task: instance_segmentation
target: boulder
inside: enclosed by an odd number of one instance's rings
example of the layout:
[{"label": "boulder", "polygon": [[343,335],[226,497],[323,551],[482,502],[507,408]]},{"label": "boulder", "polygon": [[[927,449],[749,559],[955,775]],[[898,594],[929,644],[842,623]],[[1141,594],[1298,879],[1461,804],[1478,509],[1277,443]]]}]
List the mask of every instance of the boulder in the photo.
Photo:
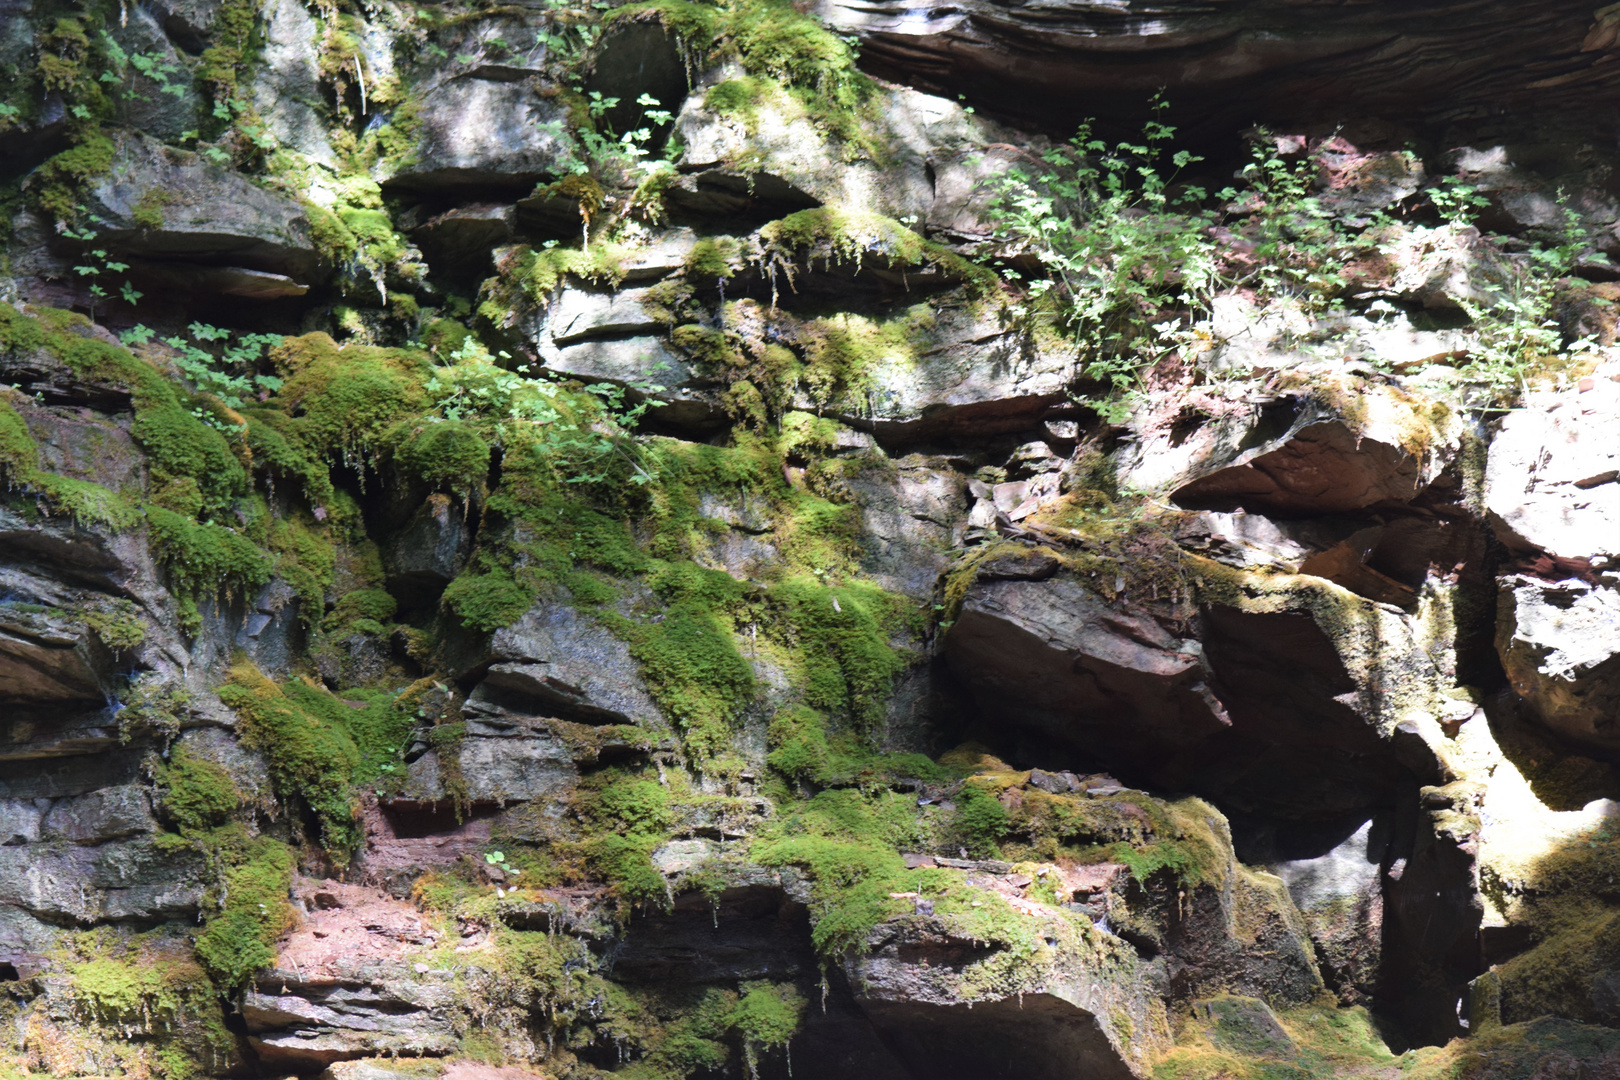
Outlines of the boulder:
[{"label": "boulder", "polygon": [[46,840],[62,840],[79,844],[94,844],[131,835],[157,831],[146,789],[140,785],[128,784],[98,790],[79,796],[57,800],[44,816],[40,826],[40,836]]},{"label": "boulder", "polygon": [[1562,566],[1605,566],[1620,556],[1620,381],[1620,371],[1607,366],[1568,389],[1531,391],[1522,406],[1503,417],[1490,443],[1485,475],[1485,503],[1498,537],[1516,553],[1531,558],[1542,553]]},{"label": "boulder", "polygon": [[1487,458],[1485,500],[1491,523],[1516,560],[1499,579],[1496,650],[1530,716],[1557,733],[1580,744],[1609,751],[1620,745],[1620,734],[1611,729],[1620,696],[1620,594],[1612,570],[1620,552],[1620,433],[1616,426],[1620,387],[1608,366],[1565,390],[1535,391],[1500,423]]},{"label": "boulder", "polygon": [[478,67],[450,75],[422,90],[416,114],[419,134],[415,151],[401,160],[380,162],[374,177],[387,187],[425,192],[506,190],[522,194],[543,179],[564,174],[581,153],[567,127],[565,107],[543,92],[547,88],[533,74],[506,66]]},{"label": "boulder", "polygon": [[[328,168],[336,168],[339,160],[327,136],[325,119],[327,108],[317,65],[322,31],[315,18],[299,0],[264,0],[260,12],[263,40],[253,72],[251,100],[266,124],[267,132],[280,145]],[[182,14],[182,18],[213,21],[202,13],[213,0],[195,0],[197,15]]]},{"label": "boulder", "polygon": [[[466,722],[465,735],[453,749],[430,750],[410,765],[403,791],[389,805],[447,803],[458,797],[472,804],[495,805],[557,798],[566,793],[579,779],[570,748],[544,722],[506,716],[493,717],[474,713]],[[454,774],[462,790],[453,793],[449,788],[450,775],[441,756],[455,753]]]},{"label": "boulder", "polygon": [[1370,818],[1325,853],[1296,858],[1286,850],[1273,866],[1307,925],[1324,980],[1344,1004],[1368,1003],[1373,999],[1382,962],[1384,907],[1382,872],[1389,846],[1390,821]]},{"label": "boulder", "polygon": [[1133,439],[1116,457],[1120,481],[1138,490],[1166,494],[1184,508],[1230,512],[1238,509],[1278,517],[1299,517],[1359,510],[1383,504],[1408,502],[1441,478],[1461,447],[1462,423],[1454,409],[1379,380],[1321,372],[1306,387],[1253,397],[1240,405],[1209,410],[1214,415],[1186,417],[1184,410],[1146,409],[1132,419]]},{"label": "boulder", "polygon": [[[882,149],[882,164],[848,152],[841,140],[809,121],[801,104],[781,91],[759,90],[746,119],[720,114],[708,105],[717,81],[696,87],[675,118],[675,132],[684,150],[677,164],[687,182],[670,192],[670,201],[692,211],[720,216],[774,202],[779,210],[819,204],[860,208],[895,218],[930,215],[937,197],[932,175],[937,161],[958,162],[1007,136],[1003,130],[953,101],[903,88],[876,88],[880,100],[871,114],[878,119],[863,122],[864,137]],[[938,216],[947,227],[971,197],[953,187]]]},{"label": "boulder", "polygon": [[[237,266],[287,276],[303,284],[317,281],[324,273],[303,208],[189,152],[174,150],[144,135],[120,133],[114,137],[115,149],[111,170],[91,185],[87,210],[104,221],[95,243],[119,254],[158,260]],[[161,224],[150,224],[144,213],[148,205],[161,216]]]},{"label": "boulder", "polygon": [[[885,922],[871,933],[864,956],[846,958],[843,965],[863,1012],[913,1075],[960,1077],[1010,1075],[1055,1078],[1077,1075],[1119,1080],[1145,1077],[1151,1057],[1167,1045],[1168,1036],[1157,1000],[1160,974],[1137,962],[1134,952],[1118,937],[1075,927],[1082,916],[1031,907],[1029,914],[1011,915],[1041,935],[1047,947],[1020,963],[1004,953],[1003,943],[985,940],[939,917],[922,914]],[[986,987],[982,975],[998,968],[1003,973]]]},{"label": "boulder", "polygon": [[1115,607],[1079,583],[1066,577],[1043,581],[993,580],[974,584],[945,640],[944,655],[955,676],[971,691],[985,715],[1027,737],[1037,734],[1107,761],[1113,759],[1139,766],[1188,753],[1232,723],[1209,684],[1210,672],[1199,642],[1172,634],[1149,614]]},{"label": "boulder", "polygon": [[1525,574],[1502,577],[1498,612],[1497,649],[1515,691],[1539,723],[1575,743],[1612,753],[1620,745],[1620,616],[1620,588],[1573,578],[1555,582]]},{"label": "boulder", "polygon": [[24,607],[0,604],[0,701],[12,706],[83,708],[88,705],[105,705],[109,698],[113,664],[112,654],[84,624],[65,612],[31,611]]}]

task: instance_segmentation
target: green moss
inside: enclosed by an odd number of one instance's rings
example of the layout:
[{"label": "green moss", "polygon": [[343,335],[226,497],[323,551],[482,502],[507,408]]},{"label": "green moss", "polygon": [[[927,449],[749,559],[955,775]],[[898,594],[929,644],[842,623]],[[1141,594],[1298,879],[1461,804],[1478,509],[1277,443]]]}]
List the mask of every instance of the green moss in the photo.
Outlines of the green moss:
[{"label": "green moss", "polygon": [[108,173],[112,167],[115,149],[111,140],[97,132],[86,136],[80,144],[57,154],[38,167],[34,175],[34,183],[41,207],[59,220],[71,221],[76,219],[86,185]]},{"label": "green moss", "polygon": [[295,434],[310,452],[328,461],[361,465],[386,443],[384,435],[402,421],[425,414],[433,403],[424,386],[434,371],[427,354],[412,350],[338,345],[325,333],[286,339],[271,352],[271,358],[285,379],[275,403],[295,418],[284,433]]},{"label": "green moss", "polygon": [[228,772],[215,763],[196,756],[183,746],[178,746],[171,753],[168,761],[158,767],[156,776],[160,808],[165,816],[183,831],[206,830],[225,824],[242,803],[242,795]]},{"label": "green moss", "polygon": [[517,621],[532,607],[539,595],[539,589],[529,581],[516,578],[510,569],[493,564],[486,555],[480,555],[446,587],[442,597],[443,605],[456,615],[463,626],[476,631],[488,633]]},{"label": "green moss", "polygon": [[32,316],[22,314],[7,305],[0,305],[0,341],[13,348],[44,348],[80,376],[126,388],[132,395],[136,418],[130,430],[147,455],[157,486],[179,477],[194,478],[203,494],[206,512],[223,511],[247,489],[247,472],[222,433],[193,415],[194,398],[156,369],[124,349],[87,336],[89,321],[71,312],[48,308],[31,308]]},{"label": "green moss", "polygon": [[401,469],[433,488],[466,494],[483,492],[485,479],[489,472],[491,447],[472,426],[460,421],[426,419],[405,422],[401,429],[389,434],[394,448],[394,459]]},{"label": "green moss", "polygon": [[[845,143],[845,157],[876,156],[880,150],[868,133],[875,111],[875,84],[857,68],[855,52],[847,42],[783,0],[732,0],[712,5],[676,0],[656,0],[623,6],[609,16],[608,25],[631,20],[655,20],[674,33],[702,68],[729,58],[737,60],[749,76],[763,76],[780,84],[819,129]],[[736,94],[727,94],[722,103],[735,103]]]},{"label": "green moss", "polygon": [[221,985],[234,988],[245,984],[254,973],[269,966],[275,961],[277,940],[290,926],[293,916],[287,901],[293,870],[292,854],[285,844],[268,837],[249,838],[238,826],[229,826],[209,839],[208,846],[216,861],[224,864],[223,881],[202,907],[209,917],[195,944],[197,958]]},{"label": "green moss", "polygon": [[738,1002],[726,1017],[726,1024],[742,1038],[750,1075],[757,1075],[755,1057],[758,1049],[786,1048],[799,1027],[807,1004],[803,996],[790,984],[756,981],[742,983]]},{"label": "green moss", "polygon": [[[742,243],[735,238],[726,236],[700,238],[684,261],[684,273],[690,278],[704,280],[731,280],[745,265]],[[710,91],[711,96],[718,91],[718,87]]]},{"label": "green moss", "polygon": [[69,515],[76,521],[122,530],[134,526],[138,520],[135,510],[124,497],[96,483],[60,476],[41,469],[39,465],[39,449],[21,415],[17,413],[7,396],[0,392],[0,477],[9,487],[38,496],[42,503]]},{"label": "green moss", "polygon": [[939,244],[927,240],[898,222],[869,212],[821,207],[798,212],[762,227],[759,234],[764,251],[764,267],[772,273],[782,272],[790,282],[798,259],[820,260],[829,265],[848,264],[858,270],[867,258],[882,257],[892,269],[911,270],[930,269],[950,279],[963,282],[976,294],[990,294],[997,287],[994,273],[972,263]]},{"label": "green moss", "polygon": [[[170,1080],[189,1080],[229,1070],[238,1060],[234,1038],[226,1028],[218,991],[206,972],[192,958],[188,941],[158,933],[127,935],[105,928],[66,935],[54,957],[59,990],[71,1010],[75,1041],[100,1057],[105,1049],[128,1072],[151,1072]],[[98,1045],[109,1036],[112,1047]]]},{"label": "green moss", "polygon": [[999,845],[1010,829],[1010,820],[1006,810],[996,796],[970,781],[959,792],[956,802],[957,810],[954,825],[955,832],[965,846],[976,855],[993,857],[1000,854]]},{"label": "green moss", "polygon": [[148,508],[147,516],[154,551],[181,589],[194,593],[221,593],[231,597],[246,596],[267,583],[272,576],[273,562],[267,554],[242,535],[221,525],[199,522],[156,506]]},{"label": "green moss", "polygon": [[162,229],[165,223],[164,208],[176,200],[175,194],[167,189],[151,188],[144,192],[133,204],[131,219],[138,226],[144,229]]}]

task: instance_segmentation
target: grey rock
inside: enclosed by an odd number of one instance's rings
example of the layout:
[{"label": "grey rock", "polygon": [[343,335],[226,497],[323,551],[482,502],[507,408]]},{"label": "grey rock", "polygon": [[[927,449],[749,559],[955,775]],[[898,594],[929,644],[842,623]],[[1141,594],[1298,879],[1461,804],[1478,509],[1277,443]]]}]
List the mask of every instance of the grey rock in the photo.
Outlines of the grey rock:
[{"label": "grey rock", "polygon": [[[139,775],[143,750],[120,748],[116,730],[108,726],[70,729],[68,746],[54,731],[44,739],[34,739],[22,744],[20,752],[17,743],[11,743],[12,754],[5,760],[0,760],[0,798],[30,800],[68,797],[86,794],[107,787],[134,782]],[[16,725],[12,725],[12,734],[18,734]]]},{"label": "grey rock", "polygon": [[127,54],[145,56],[165,72],[167,89],[130,67],[122,83],[107,87],[119,105],[122,123],[162,141],[179,141],[184,131],[197,128],[203,100],[196,88],[187,62],[172,44],[154,11],[142,5],[129,7],[126,17],[108,28],[108,33]]},{"label": "grey rock", "polygon": [[248,607],[235,637],[234,646],[247,654],[262,671],[279,676],[285,674],[296,660],[304,640],[303,625],[300,614],[301,602],[293,586],[281,579],[275,579],[259,591]]},{"label": "grey rock", "polygon": [[14,705],[69,707],[106,703],[112,670],[112,655],[82,623],[46,612],[38,613],[0,605],[0,701]]},{"label": "grey rock", "polygon": [[466,564],[471,551],[472,539],[468,510],[439,495],[429,499],[419,506],[402,528],[392,533],[382,547],[390,592],[409,606],[431,603]]},{"label": "grey rock", "polygon": [[[541,725],[506,737],[465,737],[457,750],[459,770],[465,782],[467,800],[483,804],[503,804],[554,798],[568,791],[578,781],[578,773],[567,747]],[[443,772],[437,751],[430,751],[411,764],[401,799],[408,802],[433,803],[447,801],[450,797],[443,787]]]},{"label": "grey rock", "polygon": [[1371,1001],[1382,960],[1384,901],[1380,874],[1388,847],[1389,822],[1370,819],[1340,843],[1323,855],[1277,862],[1273,868],[1286,885],[1308,928],[1325,981],[1347,1005]]},{"label": "grey rock", "polygon": [[958,476],[943,459],[914,454],[889,461],[875,455],[870,466],[845,477],[842,485],[860,509],[864,526],[861,539],[863,569],[882,587],[915,599],[931,599],[941,574],[950,566],[952,545],[959,539],[956,529],[967,507]]},{"label": "grey rock", "polygon": [[[120,253],[172,260],[227,260],[234,265],[285,275],[304,283],[319,279],[321,268],[306,215],[296,203],[261,189],[239,175],[205,162],[195,154],[171,149],[146,136],[121,133],[116,136],[112,171],[92,184],[88,209],[107,223],[96,241]],[[162,207],[163,224],[157,228],[144,227],[133,219],[139,201],[151,191],[167,192],[172,200]]]},{"label": "grey rock", "polygon": [[62,845],[25,845],[0,848],[0,907],[9,905],[51,922],[85,925],[100,921],[194,919],[207,879],[201,855],[193,851],[161,852],[146,838],[112,840],[98,846]]},{"label": "grey rock", "polygon": [[50,805],[44,801],[8,799],[0,802],[0,846],[15,846],[34,842],[40,839],[40,824],[45,811]]},{"label": "grey rock", "polygon": [[1498,611],[1497,650],[1516,692],[1538,722],[1576,743],[1605,750],[1620,748],[1620,732],[1613,723],[1620,707],[1620,589],[1576,579],[1549,581],[1528,574],[1502,577]]},{"label": "grey rock", "polygon": [[451,209],[410,230],[411,239],[419,246],[434,273],[452,280],[479,281],[492,271],[491,250],[512,242],[517,215],[515,205],[504,203],[478,203]]},{"label": "grey rock", "polygon": [[279,143],[327,167],[336,168],[338,158],[327,137],[324,120],[326,109],[315,59],[319,54],[320,27],[300,0],[265,0],[260,11],[264,38],[251,89],[253,103],[267,122],[269,134]]},{"label": "grey rock", "polygon": [[107,840],[156,831],[147,790],[138,785],[128,784],[99,790],[79,796],[61,799],[53,804],[41,823],[40,832],[43,839],[96,844]]},{"label": "grey rock", "polygon": [[642,685],[636,661],[629,655],[628,646],[587,614],[576,609],[560,596],[543,598],[518,621],[495,632],[486,642],[465,642],[460,649],[444,658],[448,670],[459,675],[486,664],[503,666],[489,689],[503,695],[501,703],[532,715],[554,715],[590,723],[639,723],[662,727],[662,716]]},{"label": "grey rock", "polygon": [[409,163],[382,164],[375,179],[391,187],[438,191],[465,187],[527,189],[543,178],[563,174],[580,153],[567,129],[564,108],[543,94],[540,80],[528,76],[509,82],[504,72],[484,72],[500,78],[480,77],[474,72],[438,83],[423,94],[417,114],[420,125],[419,143]]},{"label": "grey rock", "polygon": [[1605,565],[1620,557],[1620,483],[1613,478],[1620,475],[1620,383],[1600,375],[1589,382],[1590,390],[1535,391],[1527,395],[1522,407],[1505,416],[1491,441],[1486,468],[1485,502],[1498,537],[1517,552],[1530,555],[1541,552],[1568,566],[1575,562]]},{"label": "grey rock", "polygon": [[[1224,708],[1209,686],[1210,673],[1197,642],[1176,638],[1148,615],[1112,607],[1073,580],[1056,578],[1046,581],[995,581],[975,583],[945,641],[946,662],[989,714],[1018,713],[1021,724],[1097,751],[1119,739],[1125,728],[1139,747],[1154,746],[1152,753],[1164,757],[1189,750],[1230,725]],[[1123,715],[1133,718],[1122,727]]]}]

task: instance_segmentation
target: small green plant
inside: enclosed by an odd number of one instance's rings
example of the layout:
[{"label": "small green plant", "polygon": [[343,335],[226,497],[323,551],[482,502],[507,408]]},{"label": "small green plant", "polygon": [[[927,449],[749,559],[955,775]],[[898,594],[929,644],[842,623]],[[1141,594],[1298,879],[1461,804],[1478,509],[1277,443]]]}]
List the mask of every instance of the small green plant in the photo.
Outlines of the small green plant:
[{"label": "small green plant", "polygon": [[[110,295],[107,285],[112,285],[112,278],[127,272],[130,268],[128,263],[112,259],[107,248],[97,247],[84,249],[83,260],[73,267],[78,276],[90,278],[90,317],[94,321],[98,304]],[[61,230],[64,236],[88,245],[96,241],[99,235],[91,228],[68,225]],[[117,293],[125,302],[134,306],[143,295],[126,279],[118,285]]]},{"label": "small green plant", "polygon": [[[276,376],[259,374],[253,370],[266,350],[282,343],[281,334],[244,334],[232,344],[230,331],[195,322],[188,327],[191,338],[172,336],[161,340],[178,352],[174,362],[199,392],[211,395],[225,408],[233,411],[243,408],[249,398],[275,392],[281,388],[282,380]],[[191,412],[200,420],[228,434],[238,433],[244,429],[244,423],[223,421],[210,410],[195,406]],[[154,339],[155,333],[141,323],[123,335],[124,343],[132,345],[144,344]],[[205,348],[204,344],[218,348],[219,356]]]},{"label": "small green plant", "polygon": [[[1088,402],[1112,419],[1121,419],[1141,368],[1165,352],[1155,328],[1166,311],[1206,310],[1216,285],[1216,250],[1207,233],[1215,214],[1201,206],[1208,192],[1195,186],[1173,186],[1180,171],[1200,159],[1186,151],[1170,152],[1168,145],[1176,129],[1157,119],[1167,104],[1160,98],[1140,140],[1110,144],[1094,136],[1090,124],[1082,125],[1073,138],[1046,151],[1036,169],[1013,167],[998,179],[993,213],[998,237],[1033,252],[1047,272],[1026,286],[1030,302],[1052,314],[1080,348],[1080,373],[1106,387],[1105,396]],[[1003,275],[1016,283],[1023,276],[1009,268]]]},{"label": "small green plant", "polygon": [[506,857],[503,851],[496,850],[485,854],[484,859],[486,863],[493,866],[497,866],[506,862]]},{"label": "small green plant", "polygon": [[1518,398],[1534,371],[1595,348],[1593,340],[1583,339],[1566,343],[1555,315],[1560,282],[1571,274],[1579,262],[1607,263],[1605,254],[1592,250],[1591,233],[1578,211],[1568,206],[1563,191],[1558,196],[1562,214],[1561,226],[1550,237],[1532,243],[1508,282],[1487,301],[1458,297],[1458,302],[1473,322],[1477,337],[1469,351],[1469,361],[1458,369],[1466,380],[1484,389],[1492,402],[1503,406]]},{"label": "small green plant", "polygon": [[450,357],[453,365],[440,369],[425,385],[426,391],[437,396],[437,410],[444,421],[471,423],[497,445],[522,449],[545,462],[555,477],[570,484],[600,483],[607,478],[614,461],[629,467],[629,480],[640,487],[653,481],[652,469],[632,434],[649,409],[663,404],[650,397],[665,388],[652,383],[638,383],[628,388],[609,383],[594,383],[573,391],[550,379],[527,377],[532,368],[522,364],[516,373],[498,367],[482,343],[470,337]]},{"label": "small green plant", "polygon": [[1477,211],[1490,206],[1490,199],[1475,186],[1456,176],[1443,178],[1439,187],[1431,189],[1428,193],[1429,200],[1447,223],[1458,226],[1472,225],[1477,217]]}]

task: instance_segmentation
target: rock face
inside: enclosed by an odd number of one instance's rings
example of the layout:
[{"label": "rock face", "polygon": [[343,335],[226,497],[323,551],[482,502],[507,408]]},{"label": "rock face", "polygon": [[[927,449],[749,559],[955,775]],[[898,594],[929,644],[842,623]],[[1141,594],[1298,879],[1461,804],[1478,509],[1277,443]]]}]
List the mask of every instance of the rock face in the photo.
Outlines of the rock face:
[{"label": "rock face", "polygon": [[0,1076],[369,1080],[897,1080],[1056,1077],[1610,1077],[1620,1059],[1620,733],[1620,430],[1620,205],[1608,113],[1620,15],[1598,5],[1189,3],[798,5],[742,0],[605,5],[180,0],[132,5],[0,4],[0,683]]},{"label": "rock face", "polygon": [[[936,93],[959,87],[1011,114],[1068,126],[1097,113],[1130,114],[1158,87],[1196,117],[1262,114],[1284,120],[1329,108],[1368,114],[1432,118],[1440,106],[1462,109],[1490,102],[1522,102],[1553,111],[1614,90],[1599,61],[1615,38],[1607,18],[1578,3],[1554,3],[1538,8],[1534,18],[1512,19],[1513,45],[1498,36],[1512,8],[1481,0],[1459,21],[1446,14],[1375,5],[1324,14],[1261,4],[1215,10],[1179,1],[1144,11],[1067,4],[1043,12],[908,3],[877,7],[829,2],[819,10],[831,24],[859,35],[876,71]],[[1426,60],[1446,56],[1444,77]]]},{"label": "rock face", "polygon": [[[152,138],[125,136],[118,141],[108,176],[94,189],[92,211],[103,220],[103,239],[122,253],[135,257],[230,266],[282,275],[305,285],[319,277],[320,265],[304,212],[294,203],[261,190],[239,176],[190,155],[170,150]],[[158,219],[158,225],[136,214],[142,205],[151,205]]]},{"label": "rock face", "polygon": [[1574,393],[1547,393],[1534,397],[1525,410],[1504,420],[1488,461],[1486,498],[1498,536],[1527,572],[1501,576],[1497,644],[1504,667],[1534,716],[1559,735],[1595,748],[1612,749],[1617,736],[1612,729],[1619,645],[1620,601],[1610,570],[1617,556],[1616,523],[1620,518],[1620,476],[1607,430],[1620,389],[1610,377],[1583,378]]}]

